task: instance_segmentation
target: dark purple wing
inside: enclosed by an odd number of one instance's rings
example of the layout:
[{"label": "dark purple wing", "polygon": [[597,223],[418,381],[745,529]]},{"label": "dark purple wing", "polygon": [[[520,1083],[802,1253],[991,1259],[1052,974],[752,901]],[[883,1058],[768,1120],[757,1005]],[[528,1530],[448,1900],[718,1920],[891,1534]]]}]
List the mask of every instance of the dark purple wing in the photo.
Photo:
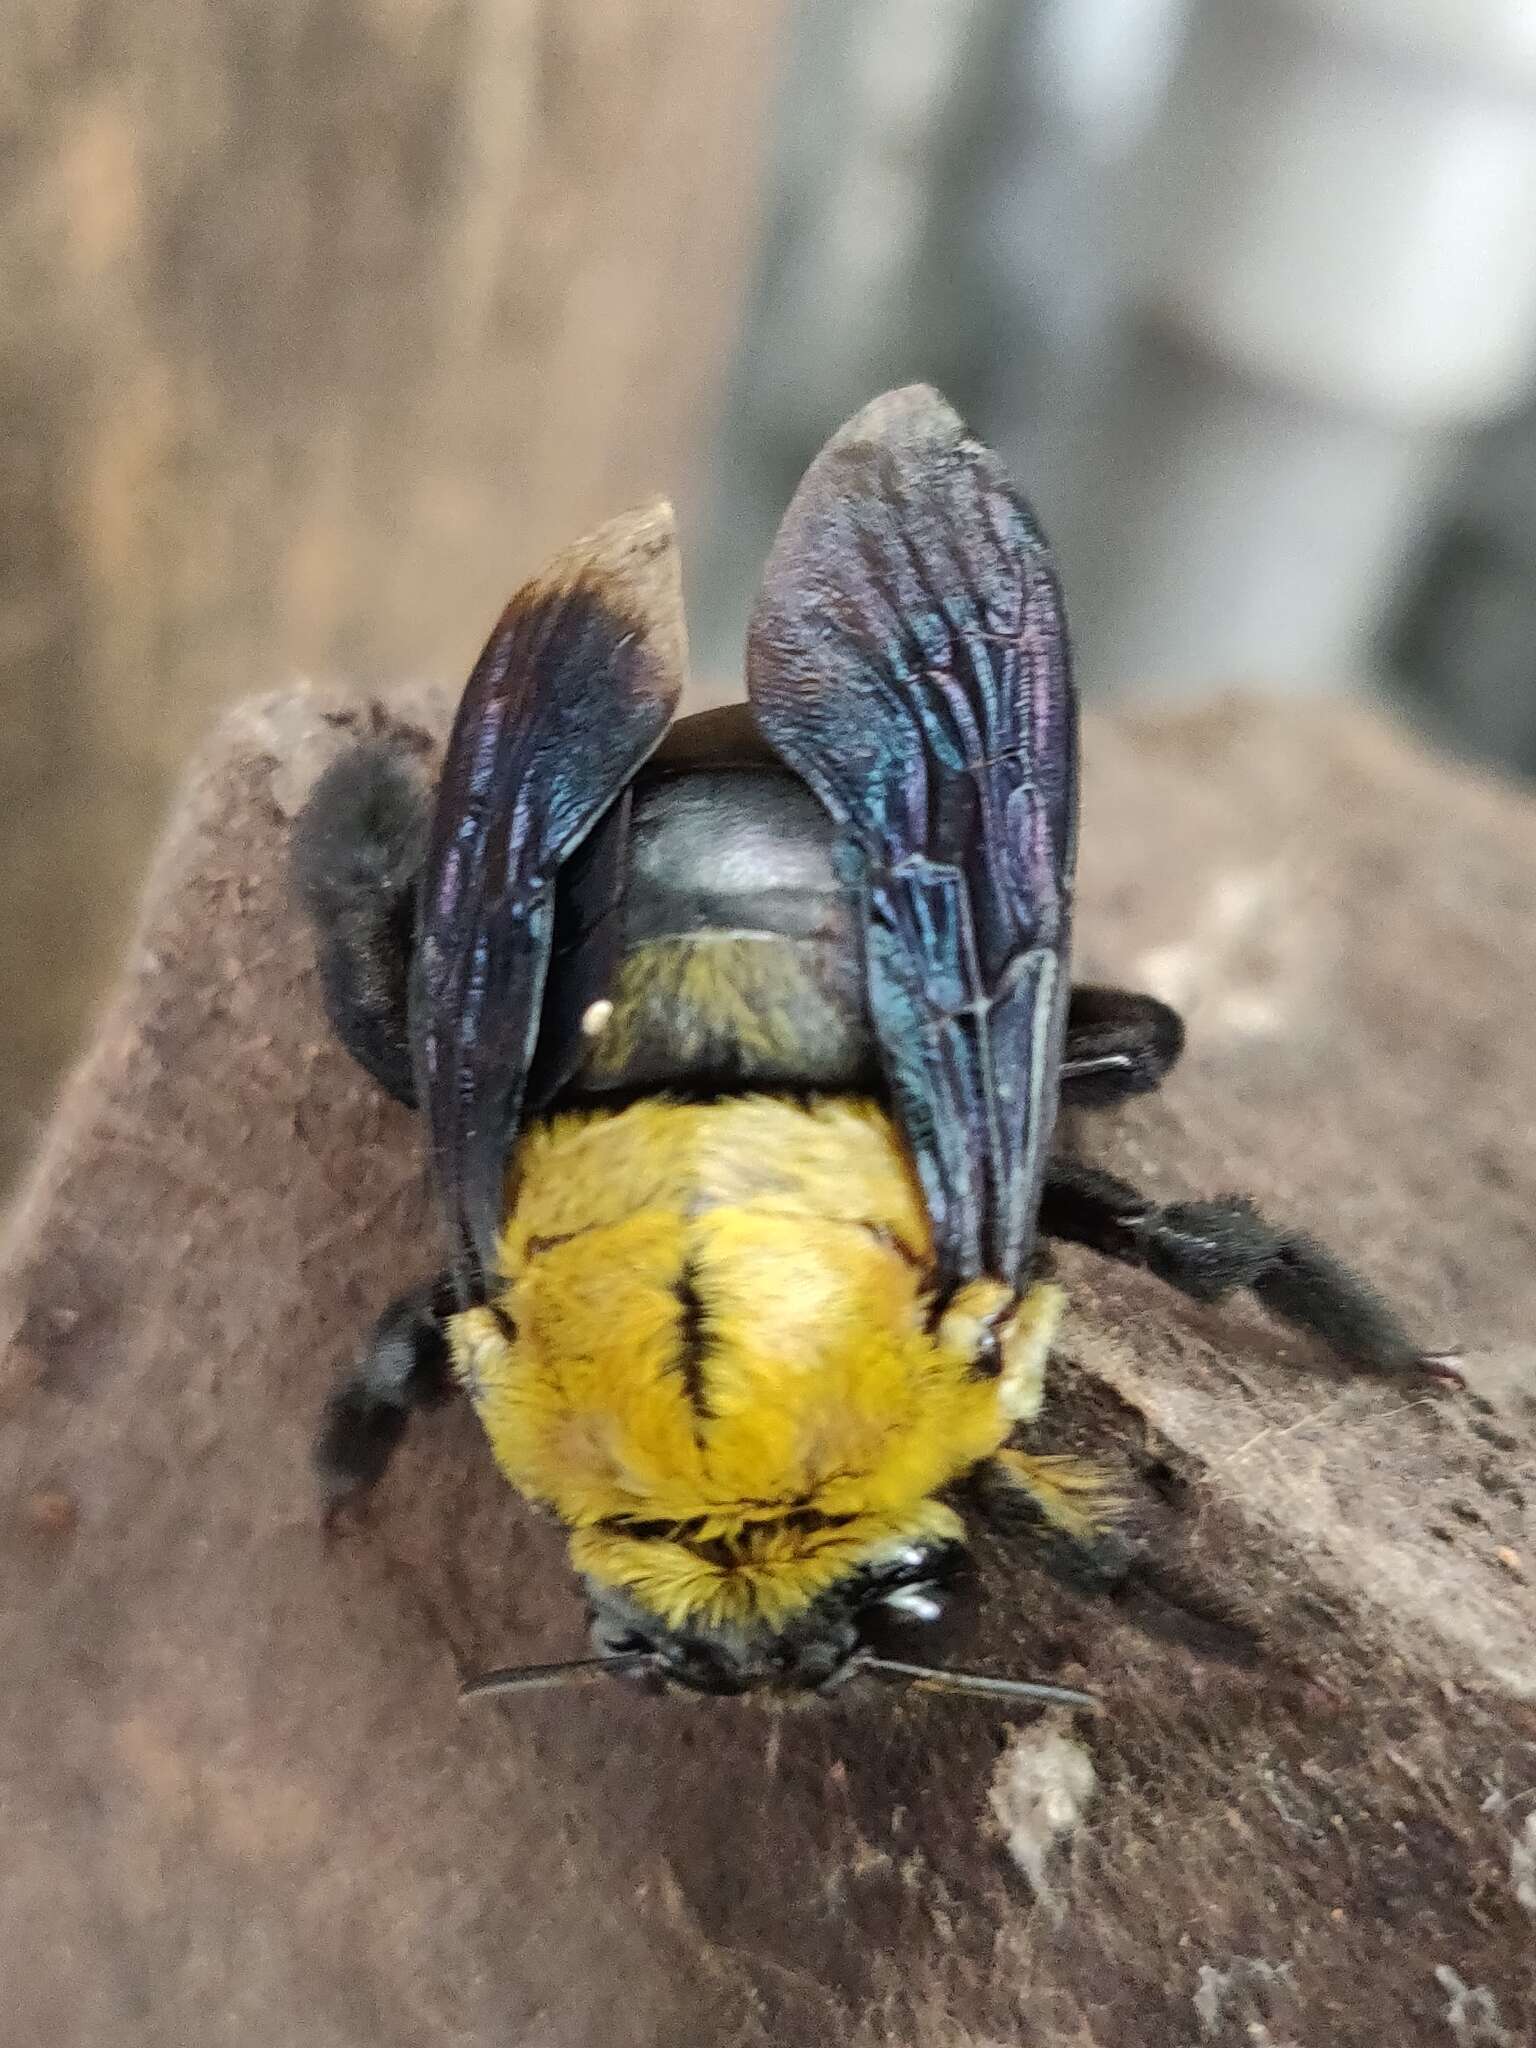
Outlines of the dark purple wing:
[{"label": "dark purple wing", "polygon": [[611,522],[561,555],[511,600],[472,675],[455,719],[437,797],[425,872],[411,995],[412,1055],[439,1188],[454,1239],[457,1272],[465,1299],[479,1295],[494,1268],[508,1150],[520,1127],[543,1007],[553,932],[556,873],[613,805],[667,729],[681,689],[686,659],[678,560],[670,508],[663,505]]},{"label": "dark purple wing", "polygon": [[770,558],[749,639],[748,688],[761,730],[843,828],[845,874],[863,898],[868,998],[893,1097],[932,1219],[940,1278],[947,1287],[981,1274],[1019,1281],[1030,1254],[1055,1109],[1065,1008],[1076,805],[1076,719],[1061,601],[1049,554],[1027,504],[936,391],[914,386],[876,400],[833,437],[800,484]]}]

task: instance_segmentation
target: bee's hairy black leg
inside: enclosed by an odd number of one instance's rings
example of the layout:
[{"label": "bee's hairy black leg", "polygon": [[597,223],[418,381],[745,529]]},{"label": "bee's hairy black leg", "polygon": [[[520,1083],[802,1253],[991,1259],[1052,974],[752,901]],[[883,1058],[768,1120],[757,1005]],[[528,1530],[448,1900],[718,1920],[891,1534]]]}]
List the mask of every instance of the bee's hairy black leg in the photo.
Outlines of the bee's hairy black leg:
[{"label": "bee's hairy black leg", "polygon": [[414,1410],[440,1403],[452,1390],[451,1361],[444,1321],[457,1305],[450,1280],[445,1276],[403,1294],[380,1317],[354,1364],[339,1381],[326,1403],[312,1458],[323,1489],[325,1527],[332,1531],[345,1510],[361,1503],[382,1476]]},{"label": "bee's hairy black leg", "polygon": [[319,967],[327,1013],[341,1043],[396,1100],[416,1105],[407,1021],[407,993],[415,930],[416,896],[424,853],[429,810],[428,788],[405,753],[383,741],[365,741],[342,756],[324,773],[296,821],[291,849],[294,886],[317,931]]},{"label": "bee's hairy black leg", "polygon": [[1114,1175],[1079,1161],[1058,1158],[1051,1161],[1042,1198],[1040,1226],[1045,1235],[1086,1245],[1121,1262],[1145,1267],[1195,1300],[1212,1303],[1245,1286],[1276,1316],[1322,1339],[1339,1357],[1365,1371],[1393,1374],[1417,1372],[1452,1385],[1461,1382],[1454,1358],[1419,1351],[1391,1309],[1371,1287],[1309,1234],[1269,1224],[1246,1197],[1236,1196],[1160,1205]]},{"label": "bee's hairy black leg", "polygon": [[1182,1053],[1185,1027],[1177,1012],[1151,995],[1086,984],[1072,987],[1060,1077],[1062,1102],[1067,1107],[1103,1107],[1156,1089]]}]

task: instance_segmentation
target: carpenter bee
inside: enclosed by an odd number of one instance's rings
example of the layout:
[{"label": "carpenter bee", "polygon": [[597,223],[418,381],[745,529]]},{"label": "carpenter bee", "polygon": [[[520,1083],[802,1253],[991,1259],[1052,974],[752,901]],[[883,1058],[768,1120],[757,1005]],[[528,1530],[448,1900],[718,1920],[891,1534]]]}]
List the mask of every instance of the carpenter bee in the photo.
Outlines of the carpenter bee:
[{"label": "carpenter bee", "polygon": [[671,722],[685,679],[685,640],[673,519],[662,504],[613,521],[559,555],[511,600],[467,684],[433,798],[403,756],[376,741],[325,773],[296,827],[296,885],[317,929],[326,1005],[341,1040],[386,1090],[422,1112],[452,1249],[449,1269],[391,1306],[328,1402],[316,1454],[332,1512],[375,1485],[415,1406],[462,1388],[512,1485],[559,1516],[591,1611],[592,1657],[490,1677],[480,1691],[611,1670],[710,1693],[833,1688],[858,1671],[1026,1696],[1083,1700],[1071,1689],[945,1672],[880,1657],[882,1620],[936,1618],[965,1545],[954,1487],[984,1467],[1066,1540],[1092,1546],[1115,1508],[1099,1471],[1010,1441],[1038,1416],[1063,1294],[1039,1273],[1038,1239],[1071,1239],[1213,1302],[1239,1287],[1365,1369],[1454,1377],[1451,1362],[1419,1353],[1383,1301],[1306,1234],[1270,1225],[1242,1198],[1159,1205],[1111,1174],[1051,1149],[1058,1104],[1104,1105],[1157,1086],[1182,1049],[1181,1020],[1153,997],[1068,982],[1077,799],[1076,718],[1060,592],[1039,526],[999,463],[931,388],[879,397],[832,438],[799,486],[773,548],[748,636],[747,705]]}]

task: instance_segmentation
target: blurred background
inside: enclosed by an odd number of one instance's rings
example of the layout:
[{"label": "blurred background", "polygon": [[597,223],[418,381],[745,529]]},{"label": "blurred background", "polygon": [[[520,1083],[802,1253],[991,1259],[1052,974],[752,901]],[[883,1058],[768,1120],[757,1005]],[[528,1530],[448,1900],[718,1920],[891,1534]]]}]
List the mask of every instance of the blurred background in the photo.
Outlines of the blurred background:
[{"label": "blurred background", "polygon": [[1536,762],[1536,13],[1529,0],[459,0],[455,0],[14,0],[0,85],[0,391],[6,443],[0,479],[0,1176],[23,1158],[118,957],[161,817],[189,751],[224,701],[304,675],[390,681],[465,673],[506,591],[548,548],[649,491],[669,491],[683,512],[697,674],[716,689],[733,680],[755,578],[786,496],[822,438],[877,389],[919,376],[940,383],[1024,481],[1058,547],[1089,699],[1185,702],[1228,690],[1355,693],[1391,703],[1438,743],[1528,774]]}]

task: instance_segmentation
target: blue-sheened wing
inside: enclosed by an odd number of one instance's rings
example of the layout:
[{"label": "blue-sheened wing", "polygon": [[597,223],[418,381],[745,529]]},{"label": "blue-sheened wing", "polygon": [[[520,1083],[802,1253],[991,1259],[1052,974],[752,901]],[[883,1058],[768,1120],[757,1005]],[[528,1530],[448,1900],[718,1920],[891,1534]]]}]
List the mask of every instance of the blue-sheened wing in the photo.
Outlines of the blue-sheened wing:
[{"label": "blue-sheened wing", "polygon": [[769,743],[817,794],[842,831],[847,880],[862,894],[868,1000],[895,1105],[931,1214],[940,1279],[947,1287],[984,1274],[1017,1282],[1029,1258],[1055,1110],[1069,976],[1067,959],[1076,822],[1076,715],[1060,595],[1044,540],[1024,499],[936,391],[914,386],[875,400],[836,435],[813,464],[791,504],[770,558],[749,638],[748,683],[754,714]]},{"label": "blue-sheened wing", "polygon": [[508,1152],[522,1123],[544,1008],[559,869],[619,800],[669,724],[680,693],[686,662],[679,566],[670,507],[659,506],[609,523],[562,554],[511,600],[469,680],[452,729],[436,802],[424,875],[411,994],[412,1050],[435,1174],[454,1242],[456,1273],[464,1300],[477,1298],[493,1271]]}]

